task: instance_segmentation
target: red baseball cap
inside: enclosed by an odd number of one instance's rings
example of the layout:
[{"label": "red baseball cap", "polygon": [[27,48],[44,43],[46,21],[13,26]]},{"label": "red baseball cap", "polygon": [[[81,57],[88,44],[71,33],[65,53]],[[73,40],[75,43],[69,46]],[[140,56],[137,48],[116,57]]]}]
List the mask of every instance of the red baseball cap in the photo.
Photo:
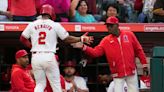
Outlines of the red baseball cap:
[{"label": "red baseball cap", "polygon": [[109,17],[106,19],[106,23],[104,24],[118,24],[119,22],[118,18],[114,17],[116,16],[113,16]]},{"label": "red baseball cap", "polygon": [[76,66],[76,62],[74,61],[68,61],[63,65],[66,67],[75,67]]},{"label": "red baseball cap", "polygon": [[15,57],[16,58],[18,58],[28,55],[27,51],[25,50],[20,50],[16,52]]}]

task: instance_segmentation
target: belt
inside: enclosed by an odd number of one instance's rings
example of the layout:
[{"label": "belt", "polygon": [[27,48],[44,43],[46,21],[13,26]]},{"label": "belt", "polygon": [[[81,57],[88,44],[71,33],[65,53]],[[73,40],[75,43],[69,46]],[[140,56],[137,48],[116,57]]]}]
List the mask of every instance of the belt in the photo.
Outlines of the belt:
[{"label": "belt", "polygon": [[53,53],[49,51],[35,51],[37,52],[32,52],[32,54],[43,53]]}]

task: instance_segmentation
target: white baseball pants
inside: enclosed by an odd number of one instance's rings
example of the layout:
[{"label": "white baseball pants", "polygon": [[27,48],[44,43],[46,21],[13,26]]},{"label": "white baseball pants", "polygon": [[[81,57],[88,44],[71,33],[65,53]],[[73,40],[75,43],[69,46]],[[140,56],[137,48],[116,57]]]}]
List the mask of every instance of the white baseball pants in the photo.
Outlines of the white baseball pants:
[{"label": "white baseball pants", "polygon": [[135,74],[130,76],[128,76],[121,78],[116,78],[112,79],[114,80],[114,85],[115,83],[114,88],[114,92],[123,92],[123,90],[122,90],[124,86],[125,81],[127,84],[127,88],[128,92],[139,92],[138,81],[137,74],[135,71]]},{"label": "white baseball pants", "polygon": [[56,60],[54,53],[50,53],[38,52],[37,54],[37,52],[34,54],[32,54],[32,66],[33,70],[36,83],[36,88],[35,86],[34,92],[44,92],[44,90],[46,86],[46,77],[47,77],[50,83],[51,87],[53,91],[54,92],[62,92],[62,90],[60,82],[60,75],[58,63]]}]

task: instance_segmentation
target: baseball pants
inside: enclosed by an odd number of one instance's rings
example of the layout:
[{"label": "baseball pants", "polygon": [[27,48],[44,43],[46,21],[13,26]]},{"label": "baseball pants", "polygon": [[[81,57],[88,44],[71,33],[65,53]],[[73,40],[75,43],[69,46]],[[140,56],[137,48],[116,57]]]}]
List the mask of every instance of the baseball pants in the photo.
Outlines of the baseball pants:
[{"label": "baseball pants", "polygon": [[56,60],[54,53],[46,53],[42,52],[44,53],[39,52],[37,53],[36,51],[35,55],[33,52],[32,57],[32,66],[34,74],[34,75],[36,82],[36,86],[34,90],[34,92],[44,92],[44,90],[46,86],[46,75],[50,83],[51,87],[53,91],[54,92],[62,92],[62,90],[60,82],[60,75],[58,63]]},{"label": "baseball pants", "polygon": [[116,78],[112,79],[114,80],[114,85],[115,83],[114,88],[114,92],[121,92],[124,90],[122,90],[124,86],[125,81],[127,85],[127,89],[128,91],[126,92],[139,92],[138,82],[137,73],[136,71],[135,74],[130,76],[128,76],[121,78]]}]

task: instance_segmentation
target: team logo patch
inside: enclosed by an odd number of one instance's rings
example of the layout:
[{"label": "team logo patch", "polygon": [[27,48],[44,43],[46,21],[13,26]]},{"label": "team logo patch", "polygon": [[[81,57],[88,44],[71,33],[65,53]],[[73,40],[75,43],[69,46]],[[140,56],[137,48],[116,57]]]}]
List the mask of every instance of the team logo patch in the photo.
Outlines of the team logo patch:
[{"label": "team logo patch", "polygon": [[129,42],[128,36],[127,35],[123,35],[123,41],[125,42]]},{"label": "team logo patch", "polygon": [[110,43],[113,43],[114,41],[115,40],[111,40]]}]

